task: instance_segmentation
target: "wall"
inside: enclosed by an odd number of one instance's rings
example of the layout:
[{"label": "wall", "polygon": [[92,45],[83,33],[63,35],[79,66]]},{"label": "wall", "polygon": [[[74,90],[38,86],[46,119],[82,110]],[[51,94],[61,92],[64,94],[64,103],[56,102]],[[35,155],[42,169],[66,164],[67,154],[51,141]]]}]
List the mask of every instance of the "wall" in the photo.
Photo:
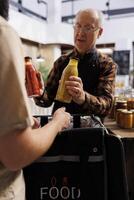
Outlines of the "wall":
[{"label": "wall", "polygon": [[73,30],[71,25],[62,23],[52,24],[46,24],[46,22],[41,22],[35,19],[33,19],[30,17],[24,15],[14,10],[10,10],[10,15],[9,22],[15,29],[18,33],[20,37],[26,39],[44,44],[62,43],[67,44],[72,44],[73,42],[72,30]]},{"label": "wall", "polygon": [[134,20],[134,17],[128,17],[126,18],[119,18],[107,20],[104,21],[104,32],[102,36],[99,40],[98,43],[115,43],[119,41],[119,39],[122,43],[124,39],[124,45],[127,47],[129,45],[129,41],[134,41],[134,26],[132,25]]},{"label": "wall", "polygon": [[[67,24],[63,23],[51,24],[46,24],[44,21],[42,22],[39,21],[26,16],[13,10],[10,10],[10,18],[9,22],[16,30],[19,33],[20,37],[37,42],[44,44],[55,44],[53,43],[60,44],[58,43],[65,44],[73,44],[73,30],[72,25]],[[125,46],[121,48],[131,48],[127,46],[130,45],[133,40],[134,42],[134,27],[133,25],[134,17],[127,17],[125,18],[119,18],[107,20],[106,18],[104,21],[104,32],[102,36],[98,41],[99,45],[101,43],[105,44],[106,43],[122,43],[122,45],[124,41]]]},{"label": "wall", "polygon": [[[106,10],[109,8],[106,6],[106,2],[109,2],[110,6],[109,7],[110,9],[114,9],[129,8],[134,7],[134,1],[132,0],[92,0],[94,1],[90,0],[78,0],[73,2],[73,10],[72,8],[72,2],[68,1],[67,3],[63,3],[62,6],[62,16],[68,16],[66,15],[76,14],[80,9],[93,8],[101,10]],[[54,1],[52,0],[47,0],[50,1]],[[73,11],[73,14],[72,12]]]}]

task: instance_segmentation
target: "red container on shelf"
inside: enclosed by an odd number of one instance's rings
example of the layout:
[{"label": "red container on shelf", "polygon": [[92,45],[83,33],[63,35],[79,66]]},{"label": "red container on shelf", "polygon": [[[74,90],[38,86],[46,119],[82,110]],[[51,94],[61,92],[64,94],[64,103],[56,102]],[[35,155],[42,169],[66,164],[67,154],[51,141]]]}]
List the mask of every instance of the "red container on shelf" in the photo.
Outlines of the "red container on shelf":
[{"label": "red container on shelf", "polygon": [[29,97],[36,97],[41,95],[42,94],[43,86],[41,78],[41,73],[36,70],[36,69],[32,63],[32,61],[31,57],[25,57],[25,61],[26,75],[26,80],[25,84],[28,96]]}]

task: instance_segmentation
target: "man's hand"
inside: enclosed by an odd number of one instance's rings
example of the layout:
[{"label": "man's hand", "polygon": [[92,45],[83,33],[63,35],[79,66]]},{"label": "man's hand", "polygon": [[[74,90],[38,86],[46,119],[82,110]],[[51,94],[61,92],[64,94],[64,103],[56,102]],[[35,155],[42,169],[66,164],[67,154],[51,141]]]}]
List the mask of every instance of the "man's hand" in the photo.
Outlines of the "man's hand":
[{"label": "man's hand", "polygon": [[66,88],[68,92],[72,97],[73,101],[80,105],[81,104],[83,104],[85,100],[85,93],[83,89],[83,85],[82,81],[80,77],[72,76],[70,76],[68,81],[65,82],[66,86]]}]

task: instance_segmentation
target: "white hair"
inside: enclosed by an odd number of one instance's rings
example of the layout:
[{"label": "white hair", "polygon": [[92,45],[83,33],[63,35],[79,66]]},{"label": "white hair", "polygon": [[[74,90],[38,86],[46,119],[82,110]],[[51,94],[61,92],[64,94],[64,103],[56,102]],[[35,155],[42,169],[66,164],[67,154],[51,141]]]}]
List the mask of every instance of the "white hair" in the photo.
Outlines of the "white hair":
[{"label": "white hair", "polygon": [[95,9],[88,8],[88,9],[79,10],[76,15],[75,17],[76,19],[78,15],[83,12],[90,13],[91,14],[92,13],[96,14],[96,17],[98,21],[99,26],[102,27],[103,25],[103,19],[104,19],[102,11]]}]

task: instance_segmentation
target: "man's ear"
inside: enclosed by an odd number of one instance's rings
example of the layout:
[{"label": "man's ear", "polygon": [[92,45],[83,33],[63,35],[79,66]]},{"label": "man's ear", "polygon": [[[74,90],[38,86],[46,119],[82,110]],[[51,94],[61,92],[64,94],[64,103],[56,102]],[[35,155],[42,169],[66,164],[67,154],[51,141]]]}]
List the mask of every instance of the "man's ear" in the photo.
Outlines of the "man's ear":
[{"label": "man's ear", "polygon": [[103,31],[103,28],[99,28],[98,37],[98,38],[102,35]]}]

